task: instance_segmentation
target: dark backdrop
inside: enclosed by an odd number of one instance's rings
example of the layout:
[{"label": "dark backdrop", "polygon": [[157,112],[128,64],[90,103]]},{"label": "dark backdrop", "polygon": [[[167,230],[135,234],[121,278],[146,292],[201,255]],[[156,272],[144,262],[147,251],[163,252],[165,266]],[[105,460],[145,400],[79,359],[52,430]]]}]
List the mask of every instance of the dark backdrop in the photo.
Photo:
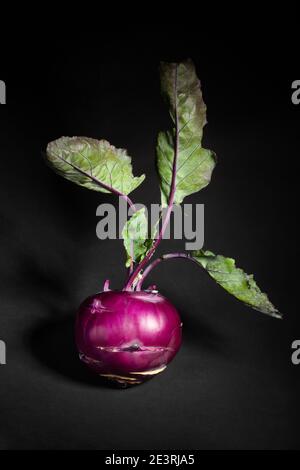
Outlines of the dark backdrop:
[{"label": "dark backdrop", "polygon": [[[0,107],[0,233],[1,251],[0,274],[0,338],[7,343],[7,365],[0,367],[0,449],[276,449],[299,448],[299,386],[300,368],[291,364],[291,342],[300,338],[300,323],[297,302],[297,208],[300,108],[291,104],[291,82],[299,77],[295,64],[295,55],[287,56],[287,45],[265,34],[256,43],[239,38],[227,45],[222,37],[206,42],[201,34],[187,34],[179,41],[154,27],[152,35],[102,35],[66,41],[51,38],[51,45],[39,37],[2,50],[0,77],[7,85],[7,105]],[[135,174],[147,173],[146,182],[131,195],[138,202],[159,202],[159,191],[154,166],[155,141],[158,131],[171,125],[159,91],[158,60],[180,60],[188,56],[195,61],[208,108],[208,122],[203,143],[220,157],[210,186],[186,201],[205,204],[205,247],[235,258],[246,271],[255,273],[257,281],[284,314],[282,322],[246,308],[228,295],[196,267],[182,261],[173,261],[157,268],[151,278],[180,310],[184,324],[184,342],[181,351],[166,372],[144,385],[123,391],[109,388],[85,370],[77,358],[73,340],[73,325],[76,308],[83,298],[99,290],[105,278],[110,278],[114,288],[121,287],[125,276],[123,247],[120,241],[99,241],[96,237],[96,207],[102,202],[114,202],[113,197],[85,190],[59,178],[44,165],[40,154],[49,141],[64,135],[84,135],[106,139],[118,147],[125,147],[133,158]],[[165,242],[161,249],[169,251],[182,245],[178,242]]]}]

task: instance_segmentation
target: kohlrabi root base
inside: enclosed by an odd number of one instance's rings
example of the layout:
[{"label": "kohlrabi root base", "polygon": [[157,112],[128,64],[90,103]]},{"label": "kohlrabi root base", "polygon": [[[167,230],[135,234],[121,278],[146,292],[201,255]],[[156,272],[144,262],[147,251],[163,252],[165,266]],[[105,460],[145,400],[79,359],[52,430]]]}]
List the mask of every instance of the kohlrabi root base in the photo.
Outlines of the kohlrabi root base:
[{"label": "kohlrabi root base", "polygon": [[174,306],[165,298],[156,292],[147,292],[107,291],[95,295],[85,300],[80,307],[77,315],[76,328],[76,342],[80,358],[90,369],[101,376],[121,384],[128,385],[139,384],[163,371],[179,350],[181,343],[181,336],[182,324],[178,313]]}]

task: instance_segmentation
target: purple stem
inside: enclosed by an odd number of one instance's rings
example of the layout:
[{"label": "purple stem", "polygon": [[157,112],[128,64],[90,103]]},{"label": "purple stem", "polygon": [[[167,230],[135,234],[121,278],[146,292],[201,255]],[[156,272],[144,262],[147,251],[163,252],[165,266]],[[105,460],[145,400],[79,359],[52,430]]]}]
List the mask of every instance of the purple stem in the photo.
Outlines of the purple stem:
[{"label": "purple stem", "polygon": [[106,292],[110,290],[110,280],[106,279],[108,280],[105,280],[103,287],[103,292]]},{"label": "purple stem", "polygon": [[175,139],[174,158],[173,162],[172,175],[171,186],[169,198],[168,205],[165,217],[160,231],[158,237],[145,257],[138,265],[134,271],[129,278],[125,286],[124,290],[131,290],[134,283],[140,272],[148,262],[151,258],[159,245],[163,237],[169,222],[173,207],[176,189],[176,177],[177,165],[179,146],[179,126],[177,96],[177,66],[176,64],[175,73],[174,86],[175,108],[174,114],[175,126]]},{"label": "purple stem", "polygon": [[163,261],[170,259],[184,258],[196,263],[197,264],[199,264],[193,257],[186,253],[169,253],[171,254],[166,254],[156,259],[150,264],[148,266],[143,273],[142,277],[140,278],[138,284],[137,282],[136,290],[138,291],[142,290],[142,286],[144,281],[150,272],[159,264]]}]

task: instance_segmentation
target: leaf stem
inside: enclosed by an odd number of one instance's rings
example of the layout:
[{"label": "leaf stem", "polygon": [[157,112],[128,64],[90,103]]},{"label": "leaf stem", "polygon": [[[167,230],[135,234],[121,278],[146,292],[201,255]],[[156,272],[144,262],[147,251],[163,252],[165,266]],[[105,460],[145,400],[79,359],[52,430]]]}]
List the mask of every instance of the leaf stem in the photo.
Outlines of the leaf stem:
[{"label": "leaf stem", "polygon": [[175,129],[175,143],[173,164],[172,173],[172,177],[171,186],[167,210],[161,229],[159,233],[158,237],[145,257],[138,265],[127,281],[124,290],[132,290],[135,281],[141,271],[151,258],[155,252],[161,241],[163,237],[170,220],[170,218],[173,208],[176,189],[176,180],[177,164],[179,149],[179,127],[178,108],[177,87],[177,83],[178,67],[176,63],[175,67],[174,88],[174,93],[175,109],[174,113]]},{"label": "leaf stem", "polygon": [[99,180],[91,174],[90,174],[76,165],[64,159],[64,158],[57,154],[55,154],[55,156],[65,163],[69,165],[74,169],[85,176],[90,179],[95,183],[100,186],[104,189],[111,193],[116,195],[119,197],[123,198],[129,206],[133,212],[136,212],[137,210],[134,204],[131,200],[127,195]]},{"label": "leaf stem", "polygon": [[180,258],[187,259],[199,265],[199,264],[190,254],[186,253],[178,253],[174,252],[176,253],[171,253],[163,255],[160,257],[156,259],[150,264],[147,267],[143,273],[137,284],[136,288],[137,292],[142,290],[142,286],[146,278],[153,269],[159,264],[163,261],[170,259],[176,259]]}]

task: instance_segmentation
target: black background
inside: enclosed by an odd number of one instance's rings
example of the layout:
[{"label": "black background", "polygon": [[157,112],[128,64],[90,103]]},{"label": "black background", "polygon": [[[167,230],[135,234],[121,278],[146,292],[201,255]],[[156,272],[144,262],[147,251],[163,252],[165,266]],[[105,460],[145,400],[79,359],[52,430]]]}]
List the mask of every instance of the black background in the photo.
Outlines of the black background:
[{"label": "black background", "polygon": [[[1,230],[0,295],[0,338],[7,343],[7,365],[0,367],[0,449],[300,449],[298,426],[300,411],[298,400],[300,368],[291,364],[291,342],[300,338],[300,323],[297,302],[297,209],[300,107],[291,103],[291,82],[299,78],[293,46],[263,33],[258,41],[237,39],[227,44],[223,36],[205,41],[202,34],[184,34],[177,40],[167,32],[154,28],[152,34],[102,34],[66,40],[40,38],[8,46],[2,51],[0,78],[7,84],[7,105],[0,107],[0,214]],[[258,282],[285,316],[282,322],[244,307],[216,285],[195,266],[179,260],[160,265],[150,278],[180,310],[184,324],[184,343],[180,352],[166,372],[144,385],[122,391],[107,387],[83,367],[77,358],[73,340],[73,325],[76,308],[85,297],[101,289],[104,279],[110,278],[114,288],[121,288],[125,276],[122,241],[99,241],[96,237],[96,207],[103,202],[114,202],[115,198],[83,189],[61,179],[45,166],[40,154],[48,142],[63,135],[83,135],[106,139],[118,147],[125,147],[132,156],[135,174],[147,173],[147,180],[131,195],[136,202],[159,202],[159,191],[154,166],[155,141],[158,131],[171,125],[159,90],[158,65],[160,60],[180,60],[190,56],[195,62],[208,109],[208,124],[205,130],[204,145],[218,153],[218,164],[209,187],[185,201],[205,204],[205,247],[235,258],[247,272],[254,272]],[[160,250],[169,252],[183,243],[165,241]]]}]

